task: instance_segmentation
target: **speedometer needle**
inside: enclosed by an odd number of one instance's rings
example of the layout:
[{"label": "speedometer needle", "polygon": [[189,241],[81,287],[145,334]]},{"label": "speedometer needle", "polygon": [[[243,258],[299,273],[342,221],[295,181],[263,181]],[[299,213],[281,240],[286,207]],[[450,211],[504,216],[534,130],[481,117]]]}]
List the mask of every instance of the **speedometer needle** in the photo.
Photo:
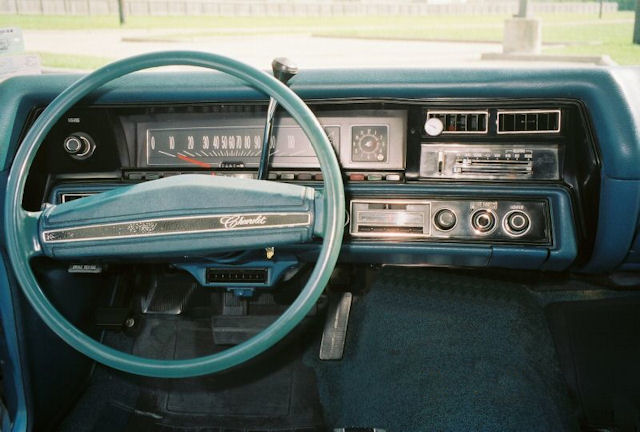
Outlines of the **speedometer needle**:
[{"label": "speedometer needle", "polygon": [[177,157],[182,160],[198,166],[200,167],[207,168],[211,168],[211,164],[204,162],[198,160],[179,153],[178,152]]}]

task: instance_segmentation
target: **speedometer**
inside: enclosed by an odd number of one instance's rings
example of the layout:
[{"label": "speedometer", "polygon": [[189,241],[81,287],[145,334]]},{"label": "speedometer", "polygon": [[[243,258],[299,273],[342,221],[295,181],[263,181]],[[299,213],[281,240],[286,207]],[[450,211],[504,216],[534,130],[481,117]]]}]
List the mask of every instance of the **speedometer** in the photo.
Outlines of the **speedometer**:
[{"label": "speedometer", "polygon": [[[261,154],[265,120],[263,114],[264,109],[254,109],[250,106],[240,106],[230,112],[204,107],[195,107],[189,112],[172,113],[156,112],[124,118],[124,122],[135,126],[135,130],[127,133],[136,137],[135,156],[137,168],[154,168],[160,171],[186,171],[190,168],[216,172],[228,169],[249,170],[257,168]],[[401,170],[405,167],[406,132],[407,116],[404,110],[362,110],[326,111],[318,109],[318,119],[334,148],[339,162],[344,169],[389,170]],[[318,160],[308,138],[290,116],[283,113],[275,120],[270,152],[270,168],[275,169],[319,169]]]},{"label": "speedometer", "polygon": [[[226,127],[160,128],[146,129],[146,161],[148,166],[188,166],[204,168],[249,167],[257,166],[261,152],[263,127],[225,126]],[[274,138],[271,154],[274,159],[291,157],[302,158],[315,158],[315,153],[307,137],[299,126],[276,126],[274,130]],[[336,126],[326,126],[325,131],[335,147],[339,145],[340,128]]]}]

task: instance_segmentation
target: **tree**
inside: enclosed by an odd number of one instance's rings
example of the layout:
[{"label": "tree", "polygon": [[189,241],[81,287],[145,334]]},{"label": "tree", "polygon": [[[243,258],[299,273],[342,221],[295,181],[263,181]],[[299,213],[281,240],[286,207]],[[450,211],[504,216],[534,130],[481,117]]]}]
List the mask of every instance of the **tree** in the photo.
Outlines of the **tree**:
[{"label": "tree", "polygon": [[118,0],[118,4],[119,18],[120,25],[123,25],[125,22],[124,3],[124,0]]},{"label": "tree", "polygon": [[636,44],[640,44],[640,0],[636,0],[635,19],[634,30],[633,43]]}]

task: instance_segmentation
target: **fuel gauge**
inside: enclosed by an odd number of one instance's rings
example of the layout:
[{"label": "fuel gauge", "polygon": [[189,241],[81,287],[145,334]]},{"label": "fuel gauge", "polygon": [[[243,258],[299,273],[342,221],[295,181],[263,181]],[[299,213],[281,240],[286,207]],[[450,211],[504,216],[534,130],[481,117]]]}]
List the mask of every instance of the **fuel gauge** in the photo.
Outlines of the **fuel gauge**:
[{"label": "fuel gauge", "polygon": [[388,153],[388,127],[377,125],[375,126],[361,125],[352,127],[352,145],[351,158],[353,162],[386,162]]}]

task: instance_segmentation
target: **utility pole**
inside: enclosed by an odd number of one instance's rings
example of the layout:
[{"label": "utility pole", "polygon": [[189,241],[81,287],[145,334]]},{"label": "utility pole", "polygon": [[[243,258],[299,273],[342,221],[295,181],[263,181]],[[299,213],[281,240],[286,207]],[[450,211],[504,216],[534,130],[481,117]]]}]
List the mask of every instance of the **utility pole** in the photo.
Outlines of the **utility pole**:
[{"label": "utility pole", "polygon": [[634,28],[633,43],[636,44],[640,44],[640,0],[636,0],[635,21]]},{"label": "utility pole", "polygon": [[124,4],[124,0],[118,0],[118,4],[119,20],[120,25],[121,25],[125,24],[125,19]]}]

